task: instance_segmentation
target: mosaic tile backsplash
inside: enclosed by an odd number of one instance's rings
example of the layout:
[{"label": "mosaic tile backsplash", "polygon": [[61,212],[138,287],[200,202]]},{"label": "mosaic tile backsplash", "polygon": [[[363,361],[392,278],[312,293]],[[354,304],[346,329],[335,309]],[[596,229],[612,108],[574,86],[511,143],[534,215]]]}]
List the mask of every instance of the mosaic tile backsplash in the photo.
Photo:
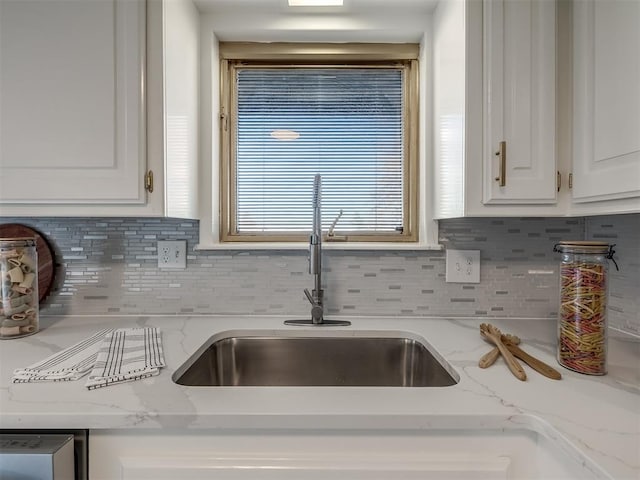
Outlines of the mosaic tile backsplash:
[{"label": "mosaic tile backsplash", "polygon": [[[618,271],[611,267],[610,298],[610,326],[640,336],[640,321],[638,317],[640,272],[640,215],[573,218],[494,218],[448,220],[440,222],[440,241],[447,248],[481,250],[481,280],[479,284],[445,283],[445,251],[351,252],[324,251],[323,280],[328,313],[338,315],[433,316],[504,316],[524,318],[556,317],[558,297],[558,257],[552,246],[560,240],[598,239],[616,243]],[[0,223],[25,223],[45,234],[56,248],[57,280],[54,290],[41,306],[42,314],[275,314],[309,316],[309,307],[302,291],[304,287],[312,288],[314,279],[308,274],[307,251],[193,251],[198,239],[198,222],[189,220],[137,218],[4,218]],[[187,268],[183,270],[162,270],[157,267],[157,240],[187,240]]]}]

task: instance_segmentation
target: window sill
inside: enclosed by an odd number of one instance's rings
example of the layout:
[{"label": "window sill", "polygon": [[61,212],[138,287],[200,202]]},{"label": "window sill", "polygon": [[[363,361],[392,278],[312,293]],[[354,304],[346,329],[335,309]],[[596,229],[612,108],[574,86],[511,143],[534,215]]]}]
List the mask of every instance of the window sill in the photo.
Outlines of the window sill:
[{"label": "window sill", "polygon": [[[380,242],[372,243],[352,243],[334,242],[324,241],[322,245],[323,250],[353,251],[439,251],[444,249],[443,245],[436,244],[416,243],[384,243]],[[248,250],[309,250],[309,244],[305,242],[287,243],[283,242],[275,243],[269,242],[255,243],[229,242],[227,243],[200,243],[195,246],[195,251],[218,250],[235,251],[239,250],[243,251]]]}]

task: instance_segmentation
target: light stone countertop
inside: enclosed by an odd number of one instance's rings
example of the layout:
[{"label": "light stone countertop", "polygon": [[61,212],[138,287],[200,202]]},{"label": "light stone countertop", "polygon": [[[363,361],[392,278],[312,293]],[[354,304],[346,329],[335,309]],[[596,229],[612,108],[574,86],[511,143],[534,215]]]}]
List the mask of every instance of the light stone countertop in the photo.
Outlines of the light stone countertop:
[{"label": "light stone countertop", "polygon": [[[447,429],[464,430],[487,429],[529,429],[551,440],[555,447],[572,456],[596,477],[622,479],[640,479],[640,343],[634,338],[609,336],[608,375],[586,376],[561,368],[555,360],[555,321],[537,319],[351,318],[353,326],[332,329],[407,332],[424,338],[453,368],[461,380],[456,386],[435,388],[333,387],[184,387],[171,382],[172,373],[211,336],[227,330],[287,330],[319,332],[318,328],[284,326],[281,317],[259,316],[78,316],[41,318],[41,330],[37,335],[0,342],[0,428],[174,429]],[[162,330],[167,367],[156,377],[89,391],[84,386],[85,378],[75,382],[11,384],[11,373],[15,368],[28,366],[87,337],[104,327],[156,326]],[[492,347],[479,337],[479,323],[489,322],[521,338],[521,348],[562,372],[563,380],[553,381],[524,366],[528,381],[517,381],[500,358],[492,368],[479,369],[477,360]]]}]

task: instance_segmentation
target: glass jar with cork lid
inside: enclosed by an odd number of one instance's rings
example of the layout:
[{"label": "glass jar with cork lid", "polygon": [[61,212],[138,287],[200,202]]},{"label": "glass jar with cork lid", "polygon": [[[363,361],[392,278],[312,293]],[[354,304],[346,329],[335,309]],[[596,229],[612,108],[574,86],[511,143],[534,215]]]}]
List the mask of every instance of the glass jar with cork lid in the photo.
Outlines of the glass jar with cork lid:
[{"label": "glass jar with cork lid", "polygon": [[39,329],[38,262],[35,238],[25,237],[23,238],[0,238],[0,273],[2,281],[0,292],[0,339],[7,339],[18,338],[36,333]]},{"label": "glass jar with cork lid", "polygon": [[583,374],[598,375],[606,374],[608,278],[608,260],[613,258],[613,246],[605,242],[573,241],[566,241],[555,244],[554,251],[561,253],[560,276],[560,301],[558,316],[558,334],[557,355],[558,363],[564,367]]}]

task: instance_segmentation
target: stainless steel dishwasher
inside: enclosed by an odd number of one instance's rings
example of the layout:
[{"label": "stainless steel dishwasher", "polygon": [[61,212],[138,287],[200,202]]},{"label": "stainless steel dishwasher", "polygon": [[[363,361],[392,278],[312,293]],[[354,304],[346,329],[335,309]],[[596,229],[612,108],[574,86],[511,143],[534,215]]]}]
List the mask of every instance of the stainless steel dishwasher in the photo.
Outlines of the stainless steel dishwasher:
[{"label": "stainless steel dishwasher", "polygon": [[87,463],[87,430],[1,430],[0,435],[0,480],[87,480],[88,476]]}]

